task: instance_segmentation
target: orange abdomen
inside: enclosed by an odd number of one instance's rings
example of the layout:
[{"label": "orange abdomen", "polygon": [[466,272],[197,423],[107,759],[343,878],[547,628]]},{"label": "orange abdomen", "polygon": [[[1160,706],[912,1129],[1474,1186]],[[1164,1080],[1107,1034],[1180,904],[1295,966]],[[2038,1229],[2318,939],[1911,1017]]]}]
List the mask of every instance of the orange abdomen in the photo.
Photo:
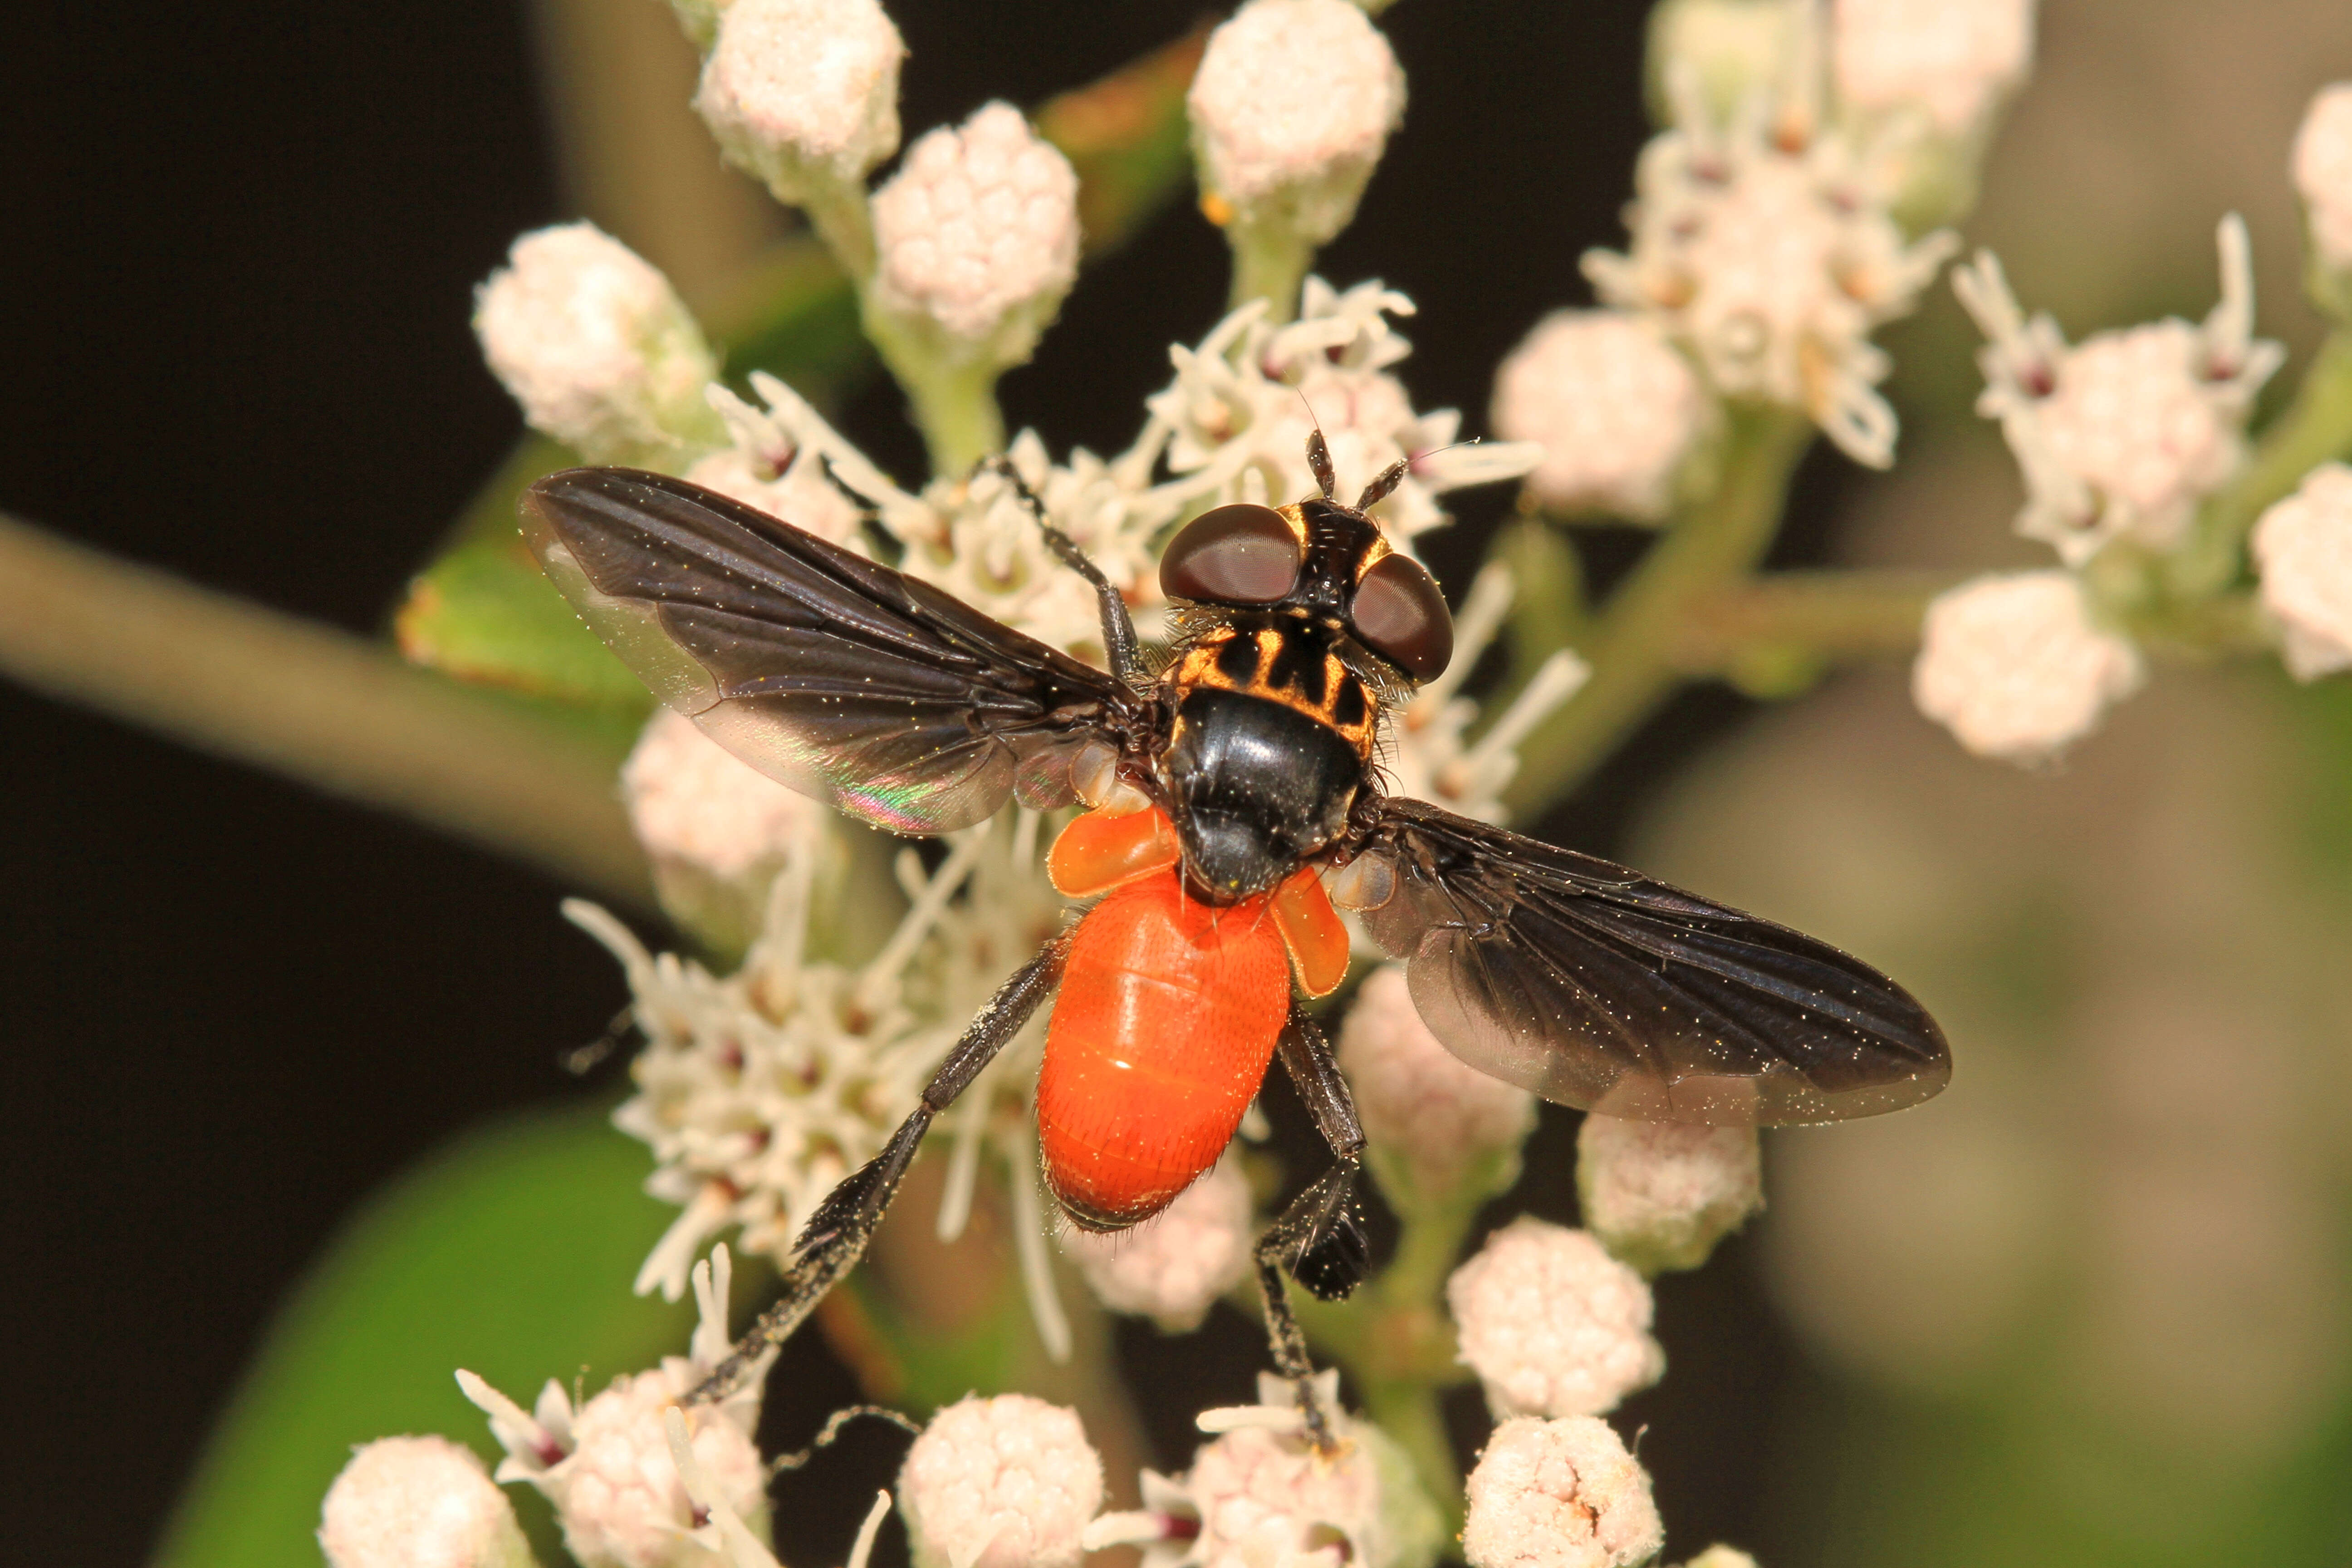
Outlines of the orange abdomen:
[{"label": "orange abdomen", "polygon": [[1261,1083],[1290,1005],[1290,980],[1285,948],[1263,898],[1220,909],[1187,898],[1173,868],[1117,888],[1088,911],[1076,931],[1049,1026],[1036,1099],[1045,1180],[1074,1219],[1087,1227],[1115,1230],[1159,1212],[1221,1155]]}]

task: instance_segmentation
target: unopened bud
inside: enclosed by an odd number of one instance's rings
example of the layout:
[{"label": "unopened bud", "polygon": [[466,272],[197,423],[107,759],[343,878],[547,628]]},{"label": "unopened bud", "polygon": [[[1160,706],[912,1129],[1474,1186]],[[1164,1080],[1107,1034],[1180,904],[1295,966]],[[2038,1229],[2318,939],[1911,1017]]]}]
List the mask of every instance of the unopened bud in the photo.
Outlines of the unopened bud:
[{"label": "unopened bud", "polygon": [[899,172],[875,196],[872,209],[878,260],[872,303],[891,323],[920,329],[946,360],[1003,367],[1024,362],[1075,281],[1079,239],[1076,174],[1062,153],[1035,135],[1018,110],[997,101],[981,108],[961,128],[934,130],[915,143]]},{"label": "unopened bud", "polygon": [[2331,462],[2311,470],[2295,492],[2267,508],[2253,531],[2251,546],[2259,568],[2262,603],[2281,629],[2284,660],[2292,675],[2304,680],[2352,666],[2352,468]]},{"label": "unopened bud", "polygon": [[1637,1121],[1594,1113],[1587,1115],[1579,1135],[1578,1184],[1582,1221],[1611,1255],[1646,1276],[1700,1266],[1718,1242],[1762,1207],[1759,1138],[1753,1127],[1711,1127]]},{"label": "unopened bud", "polygon": [[1212,35],[1187,98],[1202,184],[1213,216],[1243,227],[1280,226],[1312,247],[1332,238],[1349,222],[1391,132],[1401,121],[1404,103],[1404,77],[1386,39],[1359,7],[1341,0],[1252,0]]},{"label": "unopened bud", "polygon": [[2063,569],[1981,576],[1937,596],[1927,611],[1912,681],[1913,700],[1924,714],[1944,725],[1972,753],[2023,763],[2044,762],[2094,729],[2107,706],[2136,690],[2145,676],[2140,657],[2129,640],[2093,625],[2078,579]]},{"label": "unopened bud", "polygon": [[798,206],[862,196],[864,176],[899,146],[898,74],[906,51],[898,32],[876,0],[732,0],[720,16],[695,103],[728,159],[760,178],[782,202]]},{"label": "unopened bud", "polygon": [[1481,1251],[1455,1270],[1446,1285],[1446,1301],[1458,1328],[1461,1361],[1477,1373],[1497,1418],[1531,1414],[1558,1416],[1604,1414],[1631,1394],[1654,1384],[1664,1370],[1664,1352],[1650,1333],[1653,1308],[1649,1287],[1632,1269],[1610,1257],[1591,1235],[1527,1216],[1491,1235]]},{"label": "unopened bud", "polygon": [[1590,1415],[1551,1420],[1515,1418],[1497,1426],[1467,1481],[1467,1514],[1461,1540],[1468,1568],[1633,1568],[1655,1557],[1664,1535],[1647,1475],[1608,1424]]},{"label": "unopened bud", "polygon": [[723,436],[703,392],[719,373],[716,360],[687,309],[660,272],[591,223],[580,222],[528,233],[514,243],[508,262],[478,289],[474,323],[486,360],[522,408],[529,424],[593,461],[650,460],[697,445],[717,446]]},{"label": "unopened bud", "polygon": [[1676,475],[1713,416],[1713,404],[1688,362],[1649,325],[1632,315],[1610,311],[1559,311],[1538,323],[1497,371],[1491,416],[1497,436],[1540,444],[1544,459],[1527,478],[1528,491],[1549,508],[1570,511],[1598,511],[1644,522],[1663,518],[1675,498]]},{"label": "unopened bud", "polygon": [[1104,1484],[1102,1464],[1073,1412],[1024,1394],[1007,1394],[991,1398],[970,1397],[939,1411],[910,1447],[899,1477],[898,1496],[918,1568],[1075,1568],[1081,1553],[1080,1535],[1101,1505]]},{"label": "unopened bud", "polygon": [[2313,294],[2340,318],[2352,319],[2352,82],[2339,82],[2320,89],[2310,103],[2293,147],[2294,180],[2307,216]]},{"label": "unopened bud", "polygon": [[446,1438],[432,1436],[387,1437],[357,1448],[325,1496],[318,1539],[331,1568],[524,1568],[534,1562],[509,1503],[472,1450]]}]

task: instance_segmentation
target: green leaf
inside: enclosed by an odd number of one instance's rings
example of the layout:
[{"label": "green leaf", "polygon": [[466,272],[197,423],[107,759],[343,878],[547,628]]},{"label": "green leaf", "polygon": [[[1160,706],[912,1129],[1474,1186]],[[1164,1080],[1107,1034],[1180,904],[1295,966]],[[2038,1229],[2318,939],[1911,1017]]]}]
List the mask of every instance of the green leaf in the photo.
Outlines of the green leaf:
[{"label": "green leaf", "polygon": [[[459,1394],[453,1372],[468,1367],[528,1406],[546,1378],[581,1375],[589,1389],[685,1349],[691,1309],[630,1295],[629,1280],[676,1211],[642,1194],[646,1151],[610,1127],[603,1106],[536,1112],[464,1137],[378,1194],[347,1222],[278,1319],[211,1440],[155,1559],[158,1568],[319,1568],[314,1536],[321,1497],[356,1444],[392,1434],[442,1433],[497,1458],[481,1415]],[[545,1515],[524,1506],[527,1523]]]},{"label": "green leaf", "polygon": [[642,719],[652,704],[643,684],[582,621],[540,569],[516,532],[505,536],[464,539],[419,574],[394,623],[398,644],[407,659],[469,682],[498,687],[567,704],[614,710]]}]

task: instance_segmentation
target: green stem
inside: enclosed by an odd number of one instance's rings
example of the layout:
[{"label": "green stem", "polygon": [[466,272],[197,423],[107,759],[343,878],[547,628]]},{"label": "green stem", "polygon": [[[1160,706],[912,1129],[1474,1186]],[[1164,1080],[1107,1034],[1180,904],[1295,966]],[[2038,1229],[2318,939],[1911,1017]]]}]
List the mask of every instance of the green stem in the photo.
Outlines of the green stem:
[{"label": "green stem", "polygon": [[1667,696],[1683,675],[1670,656],[1677,626],[1697,601],[1743,578],[1760,561],[1778,529],[1791,472],[1811,436],[1810,422],[1794,410],[1753,405],[1734,409],[1720,483],[1712,494],[1688,510],[1656,543],[1609,604],[1584,654],[1595,673],[1579,695],[1549,719],[1520,748],[1521,769],[1505,798],[1515,817],[1528,821],[1573,787]]},{"label": "green stem", "polygon": [[993,366],[942,364],[903,365],[887,345],[883,356],[894,368],[908,396],[913,418],[925,439],[934,477],[961,477],[983,458],[1004,450],[1005,436],[1003,416],[993,390],[1000,372]]},{"label": "green stem", "polygon": [[35,689],[103,710],[217,753],[273,770],[347,799],[389,810],[541,866],[562,880],[646,909],[653,906],[646,865],[613,787],[614,755],[507,699],[405,666],[388,648],[123,563],[0,515],[0,577],[10,608],[0,619],[0,669]]},{"label": "green stem", "polygon": [[2352,328],[2338,328],[2321,346],[2289,406],[2267,426],[2244,468],[2203,510],[2193,542],[2183,552],[2172,574],[2172,587],[2180,597],[2194,598],[2223,588],[2239,575],[2244,539],[2264,510],[2294,490],[2314,466],[2352,454]]},{"label": "green stem", "polygon": [[1288,226],[1277,223],[1244,226],[1235,222],[1226,229],[1234,258],[1234,271],[1228,308],[1233,310],[1259,298],[1269,302],[1265,321],[1274,324],[1288,323],[1297,314],[1302,284],[1315,257],[1315,247]]},{"label": "green stem", "polygon": [[1411,1461],[1421,1482],[1440,1512],[1446,1539],[1456,1536],[1463,1527],[1465,1508],[1464,1483],[1435,1388],[1424,1383],[1400,1380],[1362,1384],[1366,1415],[1395,1442]]}]

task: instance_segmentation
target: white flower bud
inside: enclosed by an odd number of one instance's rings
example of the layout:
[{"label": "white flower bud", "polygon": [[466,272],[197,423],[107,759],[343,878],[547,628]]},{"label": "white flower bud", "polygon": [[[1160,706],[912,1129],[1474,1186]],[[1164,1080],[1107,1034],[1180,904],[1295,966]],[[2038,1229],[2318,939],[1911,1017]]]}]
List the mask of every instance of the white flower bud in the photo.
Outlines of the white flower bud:
[{"label": "white flower bud", "polygon": [[719,18],[716,41],[705,63],[696,105],[728,159],[760,178],[782,203],[798,205],[862,197],[864,176],[899,146],[898,72],[906,49],[898,33],[877,0],[732,0]]},{"label": "white flower bud", "polygon": [[1467,1482],[1467,1514],[1461,1540],[1468,1568],[1632,1568],[1654,1557],[1663,1545],[1664,1531],[1646,1474],[1607,1423],[1588,1415],[1552,1420],[1523,1418],[1506,1421],[1495,1430]]},{"label": "white flower bud", "polygon": [[1581,1215],[1587,1227],[1612,1256],[1645,1275],[1699,1267],[1719,1241],[1763,1206],[1759,1138],[1753,1127],[1709,1127],[1640,1121],[1591,1113],[1580,1130],[1577,1178]]},{"label": "white flower bud", "polygon": [[387,1437],[359,1447],[326,1493],[318,1539],[331,1568],[522,1568],[534,1563],[509,1503],[472,1450],[438,1436]]},{"label": "white flower bud", "polygon": [[1710,1547],[1685,1563],[1682,1568],[1758,1568],[1757,1562],[1751,1554],[1725,1544],[1718,1543]]},{"label": "white flower bud", "polygon": [[1312,246],[1330,239],[1349,223],[1404,105],[1404,77],[1386,39],[1358,7],[1343,0],[1252,0],[1212,34],[1187,98],[1204,198],[1219,222],[1284,227]]},{"label": "white flower bud", "polygon": [[[1172,1483],[1145,1471],[1143,1513],[1105,1516],[1090,1543],[1190,1540],[1180,1561],[1192,1568],[1428,1568],[1436,1557],[1441,1531],[1435,1510],[1419,1484],[1411,1461],[1380,1428],[1350,1417],[1338,1406],[1336,1372],[1316,1378],[1316,1394],[1332,1421],[1339,1449],[1334,1457],[1318,1452],[1306,1437],[1293,1384],[1261,1373],[1258,1405],[1202,1413],[1201,1426],[1220,1435],[1197,1450],[1192,1470]],[[1147,1551],[1146,1563],[1169,1559]]]},{"label": "white flower bud", "polygon": [[1983,575],[1939,595],[1928,605],[1912,679],[1913,699],[1923,713],[1944,725],[1973,753],[2023,763],[2044,761],[2093,729],[2107,706],[2136,690],[2143,679],[2143,663],[2130,641],[2092,625],[2079,582],[2067,571]]},{"label": "white flower bud", "polygon": [[698,441],[715,445],[718,426],[702,394],[718,372],[717,362],[681,300],[659,271],[592,224],[581,222],[529,233],[515,241],[507,264],[478,289],[474,327],[489,366],[520,405],[530,425],[593,461],[643,460]]},{"label": "white flower bud", "polygon": [[1688,363],[1643,321],[1618,312],[1561,310],[1536,327],[1498,369],[1490,418],[1497,436],[1540,444],[1545,458],[1528,478],[1528,489],[1549,507],[1569,510],[1601,510],[1637,521],[1661,519],[1675,498],[1676,472],[1711,421],[1714,406]]},{"label": "white flower bud", "polygon": [[778,474],[739,449],[730,447],[700,459],[687,471],[687,479],[835,543],[857,548],[866,510],[823,475],[822,465],[812,457],[795,458]]},{"label": "white flower bud", "polygon": [[992,1398],[969,1397],[939,1412],[911,1446],[899,1477],[898,1497],[918,1568],[1073,1568],[1079,1559],[1081,1533],[1102,1504],[1103,1467],[1073,1412],[1026,1395],[1009,1394]]},{"label": "white flower bud", "polygon": [[2352,272],[2352,82],[2337,82],[2321,89],[2312,100],[2294,142],[2293,158],[2294,180],[2306,209],[2313,256],[2321,267],[2336,272]]},{"label": "white flower bud", "polygon": [[1103,1235],[1071,1229],[1061,1237],[1062,1249],[1074,1259],[1098,1299],[1111,1310],[1150,1317],[1165,1331],[1182,1333],[1199,1326],[1213,1302],[1247,1273],[1251,1264],[1251,1192],[1237,1163],[1229,1154],[1153,1219],[1129,1231]]},{"label": "white flower bud", "polygon": [[2284,659],[2294,678],[2305,680],[2352,666],[2352,467],[2328,462],[2307,473],[2297,491],[2266,509],[2252,534],[2252,548],[2259,568],[2262,601],[2282,629]]},{"label": "white flower bud", "polygon": [[765,776],[725,750],[684,715],[664,708],[650,721],[620,773],[633,828],[649,853],[657,859],[677,859],[725,879],[739,879],[806,849],[831,816],[825,806]]},{"label": "white flower bud", "polygon": [[1718,121],[1731,121],[1759,99],[1784,88],[1792,57],[1803,37],[1811,0],[1664,0],[1651,11],[1646,58],[1649,90],[1659,119],[1668,118],[1669,78],[1679,78]]},{"label": "white flower bud", "polygon": [[[666,1370],[623,1376],[584,1404],[572,1419],[570,1454],[547,1489],[556,1505],[566,1547],[584,1568],[722,1568],[721,1554],[684,1538],[696,1526],[695,1506],[677,1472],[664,1426],[664,1412],[682,1399],[689,1385]],[[692,1450],[734,1511],[764,1534],[768,1512],[765,1464],[750,1436],[736,1422],[703,1408],[690,1415]]]},{"label": "white flower bud", "polygon": [[[1471,1164],[1486,1157],[1514,1154],[1536,1124],[1534,1096],[1470,1067],[1446,1050],[1426,1026],[1410,995],[1402,965],[1390,964],[1374,971],[1360,986],[1339,1033],[1338,1056],[1354,1094],[1360,1119],[1376,1156],[1393,1156],[1402,1161],[1409,1195],[1437,1195],[1452,1190]],[[1509,1171],[1499,1181],[1486,1185],[1507,1185]]]},{"label": "white flower bud", "polygon": [[1496,1418],[1536,1414],[1554,1416],[1599,1415],[1657,1380],[1665,1368],[1663,1350],[1649,1332],[1653,1310],[1650,1289],[1638,1274],[1612,1258],[1590,1234],[1525,1216],[1490,1236],[1480,1252],[1455,1270],[1446,1285],[1447,1303],[1459,1330],[1459,1360],[1478,1373]]},{"label": "white flower bud", "polygon": [[1958,134],[1978,126],[2004,96],[2022,80],[2032,62],[2034,0],[1835,0],[1832,11],[1832,58],[1838,94],[1845,105],[1869,113],[1916,109],[1941,134]]},{"label": "white flower bud", "polygon": [[960,129],[936,129],[915,142],[899,172],[874,196],[873,212],[878,258],[873,301],[887,315],[935,328],[951,358],[1004,367],[1025,361],[1075,280],[1079,241],[1076,173],[1060,152],[1035,135],[1018,110],[993,101],[975,112]]}]

